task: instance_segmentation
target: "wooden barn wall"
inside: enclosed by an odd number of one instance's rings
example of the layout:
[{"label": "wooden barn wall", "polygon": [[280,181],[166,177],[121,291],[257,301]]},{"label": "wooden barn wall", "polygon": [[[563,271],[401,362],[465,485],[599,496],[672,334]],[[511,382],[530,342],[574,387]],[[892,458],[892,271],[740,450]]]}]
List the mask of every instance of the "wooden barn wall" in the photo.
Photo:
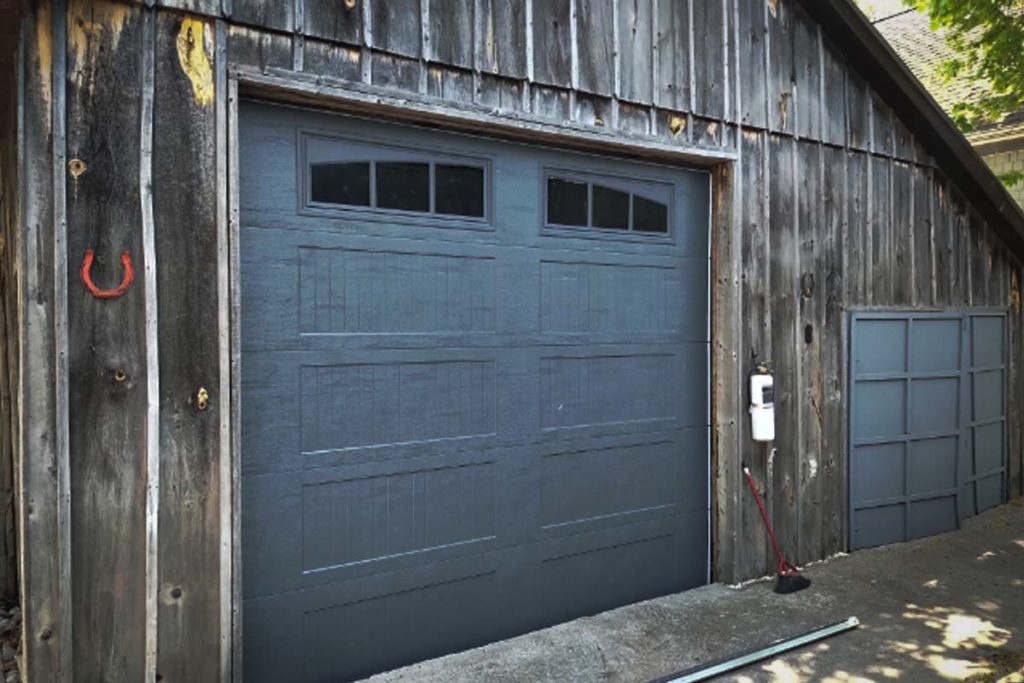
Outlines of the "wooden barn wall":
[{"label": "wooden barn wall", "polygon": [[[167,0],[155,3],[108,0],[40,0],[22,25],[21,192],[17,310],[22,332],[20,398],[25,417],[15,450],[21,496],[18,519],[28,674],[36,679],[216,680],[232,672],[231,485],[230,367],[226,358],[229,79],[277,81],[311,98],[327,92],[381,95],[510,126],[553,125],[601,139],[704,154],[716,166],[713,238],[713,468],[716,579],[732,582],[769,573],[772,564],[754,504],[741,482],[741,463],[747,463],[764,486],[784,550],[800,564],[845,550],[845,321],[851,307],[1005,306],[1010,311],[1010,490],[1021,495],[1021,267],[893,113],[794,0]],[[748,440],[745,377],[755,360],[772,360],[777,374],[778,438],[772,451]],[[96,249],[93,278],[111,287],[122,277],[119,253],[132,253],[136,281],[122,298],[100,302],[83,290],[78,272],[85,249]]]}]

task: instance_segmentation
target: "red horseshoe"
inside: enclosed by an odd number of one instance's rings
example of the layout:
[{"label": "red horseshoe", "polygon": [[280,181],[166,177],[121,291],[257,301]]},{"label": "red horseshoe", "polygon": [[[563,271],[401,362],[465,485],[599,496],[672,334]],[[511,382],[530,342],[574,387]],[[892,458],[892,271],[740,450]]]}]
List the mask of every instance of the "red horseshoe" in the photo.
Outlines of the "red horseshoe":
[{"label": "red horseshoe", "polygon": [[124,273],[122,281],[117,288],[108,290],[101,290],[92,281],[90,272],[94,259],[94,253],[93,249],[88,249],[85,254],[81,270],[82,279],[89,292],[95,297],[101,299],[110,299],[119,297],[127,291],[134,279],[134,271],[129,251],[122,252],[121,257]]}]

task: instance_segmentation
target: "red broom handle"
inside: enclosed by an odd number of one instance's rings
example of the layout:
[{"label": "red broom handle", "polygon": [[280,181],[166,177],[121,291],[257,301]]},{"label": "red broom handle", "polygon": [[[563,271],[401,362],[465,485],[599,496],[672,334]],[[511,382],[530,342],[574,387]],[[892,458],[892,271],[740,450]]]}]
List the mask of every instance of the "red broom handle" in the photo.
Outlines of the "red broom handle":
[{"label": "red broom handle", "polygon": [[783,555],[768,517],[764,503],[750,472],[748,468],[744,467],[743,470],[747,483],[753,494],[763,521],[772,544],[778,563],[778,574],[786,574],[796,571],[796,568],[786,561]]}]

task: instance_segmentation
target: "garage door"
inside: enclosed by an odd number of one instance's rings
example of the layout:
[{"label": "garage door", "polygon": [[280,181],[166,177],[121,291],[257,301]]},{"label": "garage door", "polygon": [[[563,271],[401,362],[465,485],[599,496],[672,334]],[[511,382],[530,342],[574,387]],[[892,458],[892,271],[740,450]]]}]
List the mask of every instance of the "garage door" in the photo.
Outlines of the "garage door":
[{"label": "garage door", "polygon": [[859,548],[907,540],[957,529],[962,520],[1001,503],[1004,497],[1006,408],[1005,393],[1005,316],[1001,313],[946,312],[942,313],[860,313],[853,316],[852,330],[851,473],[851,548]]},{"label": "garage door", "polygon": [[705,583],[708,569],[708,269],[709,179],[706,174],[249,103],[240,113],[243,666],[247,681],[334,681],[355,678]]}]

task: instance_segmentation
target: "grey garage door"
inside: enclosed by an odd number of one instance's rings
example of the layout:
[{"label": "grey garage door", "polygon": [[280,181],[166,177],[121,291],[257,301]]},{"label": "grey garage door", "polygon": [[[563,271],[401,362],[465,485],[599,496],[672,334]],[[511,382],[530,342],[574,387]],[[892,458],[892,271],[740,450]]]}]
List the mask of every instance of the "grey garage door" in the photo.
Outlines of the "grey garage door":
[{"label": "grey garage door", "polygon": [[708,335],[707,313],[709,177],[705,174],[252,103],[240,113],[243,666],[247,681],[335,681],[358,677],[704,583],[707,577]]},{"label": "grey garage door", "polygon": [[1004,497],[1006,408],[1005,391],[1005,316],[1000,313],[949,312],[945,313],[860,313],[853,315],[851,352],[852,370],[850,488],[852,549],[912,539],[955,529],[962,520],[1001,503]]}]

